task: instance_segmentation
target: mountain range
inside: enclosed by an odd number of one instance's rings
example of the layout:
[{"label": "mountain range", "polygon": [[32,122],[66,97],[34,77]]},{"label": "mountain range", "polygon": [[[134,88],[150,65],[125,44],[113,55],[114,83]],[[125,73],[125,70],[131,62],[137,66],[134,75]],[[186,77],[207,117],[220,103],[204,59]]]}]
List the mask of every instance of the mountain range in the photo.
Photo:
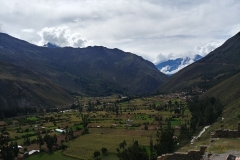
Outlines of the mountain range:
[{"label": "mountain range", "polygon": [[169,75],[170,75],[174,74],[185,67],[193,63],[202,58],[202,56],[197,54],[198,55],[196,55],[192,58],[188,57],[178,58],[168,60],[155,65],[161,72],[166,74]]},{"label": "mountain range", "polygon": [[206,91],[233,76],[239,73],[240,69],[240,32],[234,36],[226,41],[224,44],[208,54],[208,55],[192,64],[186,67],[175,74],[161,85],[159,86],[158,91],[161,92],[168,92],[183,91],[190,90],[196,87],[204,91]]},{"label": "mountain range", "polygon": [[[92,96],[104,96],[113,94],[136,95],[147,94],[151,93],[164,81],[169,77],[162,73],[154,66],[154,64],[134,54],[122,51],[118,49],[109,49],[105,47],[98,46],[83,48],[78,48],[66,47],[62,48],[49,46],[47,47],[40,47],[19,39],[15,38],[3,33],[0,33],[0,62],[10,66],[15,66],[16,71],[20,69],[26,70],[38,76],[53,85],[60,88],[65,92],[69,94],[74,94]],[[23,77],[28,81],[27,79],[33,79],[32,74],[30,74]],[[49,90],[57,90],[49,85]],[[2,96],[3,101],[6,101],[6,97]],[[15,75],[11,72],[14,70],[9,70],[11,75]],[[38,83],[47,85],[47,83],[40,82]],[[69,100],[65,100],[66,103],[61,104],[66,104]],[[4,74],[2,71],[0,75]],[[23,87],[18,85],[20,88]],[[51,93],[46,94],[50,95]]]},{"label": "mountain range", "polygon": [[201,98],[205,98],[214,97],[220,100],[224,107],[222,111],[221,117],[213,124],[211,126],[207,132],[207,137],[209,137],[209,133],[214,131],[216,129],[225,128],[232,129],[236,128],[237,124],[239,120],[240,106],[240,45],[240,32],[234,36],[229,39],[222,45],[201,59],[190,65],[181,70],[172,76],[167,80],[160,85],[157,90],[158,93],[164,93],[183,92],[188,95],[192,95],[196,94]]},{"label": "mountain range", "polygon": [[206,93],[202,94],[208,96],[214,95],[223,99],[226,104],[230,101],[240,99],[238,95],[239,91],[240,51],[240,32],[228,40],[221,46],[202,58],[197,54],[194,59],[188,58],[180,58],[163,63],[157,67],[163,67],[167,65],[172,65],[171,70],[177,69],[176,63],[181,64],[188,64],[188,62],[195,61],[169,78],[168,76],[162,73],[150,62],[137,55],[119,50],[98,46],[83,48],[60,47],[54,48],[36,46],[25,41],[20,40],[3,33],[0,33],[0,63],[1,67],[0,78],[0,101],[2,106],[23,105],[33,106],[36,105],[43,106],[56,104],[57,106],[64,105],[71,103],[73,99],[71,95],[102,96],[114,94],[137,95],[147,94],[151,93],[155,90],[159,93],[167,93],[183,91],[187,92],[198,89]]}]

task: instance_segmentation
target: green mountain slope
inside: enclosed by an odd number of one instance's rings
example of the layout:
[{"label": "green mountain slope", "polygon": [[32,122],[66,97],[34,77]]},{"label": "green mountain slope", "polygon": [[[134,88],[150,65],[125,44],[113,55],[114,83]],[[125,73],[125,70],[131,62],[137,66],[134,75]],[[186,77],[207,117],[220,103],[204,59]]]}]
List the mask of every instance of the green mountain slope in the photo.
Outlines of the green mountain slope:
[{"label": "green mountain slope", "polygon": [[46,79],[29,70],[24,69],[18,66],[11,65],[6,63],[0,62],[0,107],[27,107],[25,106],[32,107],[55,107],[68,105],[72,103],[73,101],[72,97],[70,96],[64,91],[59,87],[53,84]]},{"label": "green mountain slope", "polygon": [[158,89],[159,92],[169,92],[185,90],[194,88],[198,87],[204,90],[207,90],[240,72],[240,32],[234,36],[228,40],[221,46],[200,60],[190,65],[177,73],[170,78],[161,85]]},{"label": "green mountain slope", "polygon": [[17,39],[5,34],[0,34],[0,59],[6,62],[20,66],[33,71],[47,78],[70,92],[76,92],[87,95],[96,96],[102,96],[116,93],[125,94],[144,94],[153,92],[161,83],[167,79],[167,76],[162,73],[150,62],[143,59],[142,57],[116,49],[110,49],[98,46],[83,48],[73,48],[69,47],[61,48],[51,48],[39,47]]},{"label": "green mountain slope", "polygon": [[240,73],[237,74],[222,82],[208,90],[207,92],[200,96],[205,97],[216,97],[221,100],[225,107],[224,108],[223,113],[224,121],[219,121],[214,124],[214,129],[222,128],[222,127],[226,128],[235,129],[237,128],[237,122],[239,122],[240,114]]}]

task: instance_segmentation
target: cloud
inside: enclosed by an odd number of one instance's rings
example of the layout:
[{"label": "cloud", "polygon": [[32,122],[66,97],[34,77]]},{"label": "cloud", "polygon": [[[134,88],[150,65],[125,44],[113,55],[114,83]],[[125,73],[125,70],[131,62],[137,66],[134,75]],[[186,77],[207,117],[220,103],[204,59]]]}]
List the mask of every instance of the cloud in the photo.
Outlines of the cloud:
[{"label": "cloud", "polygon": [[214,42],[208,43],[202,46],[196,46],[193,50],[184,52],[182,53],[177,53],[161,54],[163,53],[158,54],[156,58],[153,61],[154,64],[158,64],[167,60],[172,59],[180,58],[184,58],[188,57],[192,59],[197,55],[201,55],[202,57],[206,56],[206,55],[214,50],[218,47],[222,45],[223,43],[223,41],[219,41],[221,42]]},{"label": "cloud", "polygon": [[74,32],[73,34],[71,31],[68,26],[62,26],[58,27],[46,27],[39,31],[38,34],[41,38],[41,39],[38,43],[38,45],[42,46],[43,45],[49,42],[50,42],[62,47],[68,46],[77,47],[84,47],[91,43],[91,41],[90,41],[85,38],[81,36],[81,34]]},{"label": "cloud", "polygon": [[76,22],[80,22],[82,20],[79,18],[77,18],[72,21]]},{"label": "cloud", "polygon": [[234,25],[231,30],[230,33],[232,36],[233,36],[239,32],[240,32],[240,23],[235,25]]},{"label": "cloud", "polygon": [[23,29],[20,31],[30,33],[34,33],[35,31],[35,29]]},{"label": "cloud", "polygon": [[211,52],[223,44],[223,42],[213,42],[209,43],[201,47],[197,46],[195,48],[193,52],[191,52],[195,55],[197,54],[203,56],[203,57],[207,55],[207,54]]},{"label": "cloud", "polygon": [[163,54],[162,53],[158,54],[158,55],[153,62],[154,64],[158,64],[162,62],[166,61],[170,59],[175,59],[176,58],[174,53],[167,54]]},{"label": "cloud", "polygon": [[[174,57],[190,54],[185,51],[191,51],[196,46],[202,46],[208,42],[216,42],[228,39],[235,33],[234,29],[239,24],[240,4],[240,0],[196,0],[192,1],[186,0],[179,0],[163,1],[149,0],[145,1],[141,0],[100,0],[70,0],[66,1],[62,0],[58,1],[43,0],[39,1],[20,0],[2,1],[0,3],[1,8],[0,13],[1,24],[4,24],[4,31],[13,36],[32,42],[39,42],[43,43],[48,40],[54,40],[63,45],[86,46],[90,39],[94,40],[94,45],[100,45],[112,48],[118,48],[122,50],[138,54],[151,61],[154,61],[159,53],[166,57],[171,57],[171,52]],[[66,29],[62,31],[63,35],[59,35],[55,32],[55,36],[46,31],[40,37],[36,34],[28,34],[20,30],[30,28],[40,32],[44,27],[55,28],[59,28],[59,26],[67,26],[71,33],[67,33]],[[75,32],[80,34],[72,36]]]}]

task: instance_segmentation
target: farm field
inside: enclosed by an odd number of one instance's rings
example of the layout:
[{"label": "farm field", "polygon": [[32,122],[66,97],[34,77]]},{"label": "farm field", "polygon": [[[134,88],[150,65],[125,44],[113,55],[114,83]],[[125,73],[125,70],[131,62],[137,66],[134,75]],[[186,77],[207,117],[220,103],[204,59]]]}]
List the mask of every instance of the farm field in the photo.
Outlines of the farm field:
[{"label": "farm field", "polygon": [[[39,112],[33,115],[28,115],[10,118],[0,122],[2,132],[7,134],[9,138],[24,147],[18,151],[21,153],[28,151],[42,149],[40,150],[49,152],[49,146],[44,142],[40,147],[39,142],[39,136],[45,139],[46,136],[57,137],[56,143],[52,145],[57,149],[52,150],[53,154],[43,153],[31,156],[27,160],[42,159],[58,159],[60,157],[65,155],[64,159],[94,159],[93,153],[96,151],[100,152],[103,147],[107,149],[107,154],[103,155],[101,153],[100,158],[104,160],[113,159],[111,160],[118,159],[116,150],[121,142],[126,141],[127,147],[132,145],[134,141],[138,141],[139,145],[145,147],[148,151],[151,136],[155,144],[156,138],[157,130],[164,126],[166,120],[170,121],[172,126],[175,130],[175,135],[179,134],[179,127],[180,125],[188,122],[191,117],[189,111],[185,105],[185,101],[177,97],[173,98],[156,96],[150,97],[130,99],[120,99],[116,96],[110,97],[95,98],[89,97],[76,98],[77,102],[68,108],[58,110],[52,109],[48,112]],[[68,147],[60,152],[59,149],[61,150],[62,146]],[[57,129],[64,131],[63,133],[54,131]],[[71,130],[72,136],[69,135]]]},{"label": "farm field", "polygon": [[75,158],[71,158],[73,157],[64,156],[63,154],[57,153],[51,154],[43,153],[39,153],[41,154],[34,155],[26,159],[29,160],[37,160],[42,159],[49,160],[47,159],[51,160],[49,159],[54,160],[78,160]]},{"label": "farm field", "polygon": [[124,139],[129,145],[133,143],[134,140],[137,140],[141,146],[149,146],[150,137],[144,136],[134,136],[134,132],[130,135],[126,135],[106,134],[86,134],[88,135],[81,136],[76,139],[72,141],[67,142],[67,143],[69,147],[64,153],[66,155],[74,157],[81,159],[90,159],[94,158],[93,155],[94,151],[101,151],[102,146],[103,147],[107,148],[109,154],[117,154],[116,148],[118,148],[118,146]]}]

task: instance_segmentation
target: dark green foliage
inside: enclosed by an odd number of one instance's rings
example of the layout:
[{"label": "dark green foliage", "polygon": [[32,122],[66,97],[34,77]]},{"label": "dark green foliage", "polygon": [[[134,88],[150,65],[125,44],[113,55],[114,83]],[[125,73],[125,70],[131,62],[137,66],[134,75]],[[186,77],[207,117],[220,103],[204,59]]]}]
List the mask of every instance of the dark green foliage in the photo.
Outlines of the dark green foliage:
[{"label": "dark green foliage", "polygon": [[44,143],[44,141],[41,135],[39,134],[37,138],[37,142],[39,145],[39,150],[41,150],[41,147]]},{"label": "dark green foliage", "polygon": [[87,128],[88,123],[88,119],[89,115],[87,114],[81,114],[82,119],[83,123],[84,130],[86,128]]},{"label": "dark green foliage", "polygon": [[100,156],[100,152],[98,151],[94,151],[93,155],[94,155],[95,158],[99,156]]},{"label": "dark green foliage", "polygon": [[119,148],[121,149],[125,149],[125,147],[127,144],[125,140],[119,144]]},{"label": "dark green foliage", "polygon": [[166,121],[166,125],[165,126],[164,125],[162,129],[157,131],[157,135],[156,144],[155,143],[154,147],[158,155],[161,155],[167,153],[172,153],[174,150],[174,140],[173,138],[174,134],[174,130],[171,126],[171,122],[170,121]]},{"label": "dark green foliage", "polygon": [[185,142],[183,141],[189,142],[189,141],[191,137],[190,129],[189,128],[186,124],[182,124],[180,128],[180,133],[178,137],[178,140],[181,142]]},{"label": "dark green foliage", "polygon": [[15,156],[16,157],[17,157],[19,152],[18,146],[17,142],[11,142],[10,144],[6,143],[7,144],[2,145],[1,152],[1,156],[3,160],[13,160]]},{"label": "dark green foliage", "polygon": [[102,147],[101,151],[104,156],[107,152],[107,148],[103,147]]},{"label": "dark green foliage", "polygon": [[200,99],[199,97],[194,97],[193,99],[188,101],[188,107],[191,112],[192,115],[190,124],[190,128],[194,133],[198,127],[203,126],[209,125],[216,121],[216,120],[222,113],[223,107],[224,107],[220,101],[220,100],[217,99],[213,97],[209,98]]},{"label": "dark green foliage", "polygon": [[154,147],[152,138],[151,136],[150,143],[150,160],[156,160],[157,158],[157,157]]},{"label": "dark green foliage", "polygon": [[88,128],[84,128],[83,132],[80,134],[84,135],[85,134],[89,134],[89,129]]},{"label": "dark green foliage", "polygon": [[26,138],[25,136],[23,144],[26,145],[30,145],[31,141],[30,142],[29,134],[26,134]]},{"label": "dark green foliage", "polygon": [[47,145],[47,147],[51,153],[53,149],[54,144],[55,146],[57,142],[57,136],[55,134],[52,136],[51,136],[47,134],[45,134],[44,138],[43,138]]},{"label": "dark green foliage", "polygon": [[140,146],[139,147],[138,141],[134,141],[134,142],[130,147],[126,148],[125,147],[126,146],[122,144],[126,144],[127,143],[123,141],[119,146],[124,146],[119,149],[120,148],[117,148],[118,154],[117,154],[120,160],[148,160],[149,158],[148,154],[145,148]]}]

